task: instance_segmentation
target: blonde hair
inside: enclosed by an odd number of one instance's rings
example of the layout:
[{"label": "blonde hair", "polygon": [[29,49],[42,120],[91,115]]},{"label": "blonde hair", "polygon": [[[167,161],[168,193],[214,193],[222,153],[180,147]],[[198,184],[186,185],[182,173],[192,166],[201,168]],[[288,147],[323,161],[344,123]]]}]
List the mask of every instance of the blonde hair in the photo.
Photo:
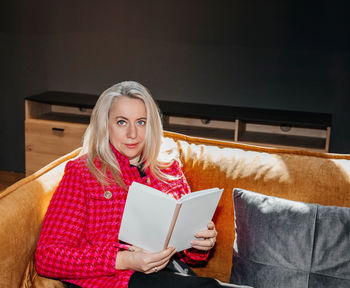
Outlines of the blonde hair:
[{"label": "blonde hair", "polygon": [[[151,174],[160,179],[170,179],[159,169],[171,165],[168,163],[161,163],[158,159],[162,140],[163,130],[159,110],[148,89],[136,82],[132,81],[126,81],[115,85],[104,91],[100,96],[92,112],[90,123],[84,135],[83,150],[87,155],[87,166],[90,171],[103,186],[111,181],[107,178],[107,170],[110,171],[116,183],[125,189],[125,185],[120,175],[121,170],[113,152],[110,146],[108,124],[111,105],[117,97],[128,97],[142,100],[145,106],[147,119],[146,124],[145,145],[139,163],[143,163],[143,169],[150,167]],[[101,162],[100,170],[95,163],[95,158]]]}]

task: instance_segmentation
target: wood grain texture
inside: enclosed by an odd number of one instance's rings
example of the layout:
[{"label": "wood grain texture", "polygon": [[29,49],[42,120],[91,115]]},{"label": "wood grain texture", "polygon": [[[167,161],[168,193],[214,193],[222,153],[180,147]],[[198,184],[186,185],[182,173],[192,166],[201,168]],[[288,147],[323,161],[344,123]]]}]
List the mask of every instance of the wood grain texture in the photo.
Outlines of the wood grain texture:
[{"label": "wood grain texture", "polygon": [[25,137],[26,171],[26,175],[30,175],[52,161],[60,157],[81,146],[84,133],[88,124],[52,121],[36,119],[30,119],[25,122]]}]

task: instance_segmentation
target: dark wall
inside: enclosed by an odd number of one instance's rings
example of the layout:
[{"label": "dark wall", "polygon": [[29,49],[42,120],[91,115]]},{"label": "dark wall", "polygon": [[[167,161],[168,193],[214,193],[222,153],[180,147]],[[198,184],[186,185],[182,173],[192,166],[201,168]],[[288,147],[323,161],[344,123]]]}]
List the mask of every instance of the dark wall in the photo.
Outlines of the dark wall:
[{"label": "dark wall", "polygon": [[47,90],[47,75],[43,56],[45,52],[44,41],[44,37],[31,29],[25,30],[26,23],[30,23],[30,16],[36,10],[27,10],[27,15],[20,5],[22,1],[7,1],[2,7],[0,17],[0,85],[1,89],[0,100],[0,170],[7,170],[20,172],[24,172],[24,115],[24,97]]},{"label": "dark wall", "polygon": [[[328,22],[326,8],[322,3],[317,6],[317,12],[312,5],[300,5],[296,1],[281,5],[277,0],[272,6],[260,1],[212,1],[126,1],[122,3],[113,2],[96,7],[95,1],[88,1],[84,5],[61,3],[46,9],[50,24],[43,29],[48,35],[46,62],[50,89],[59,89],[67,91],[93,91],[97,93],[115,82],[126,79],[136,79],[148,86],[158,99],[171,99],[180,101],[210,103],[229,105],[311,111],[330,112],[331,92],[331,85],[328,72],[334,47],[330,43],[331,38],[322,21]],[[314,95],[318,95],[316,104]]]},{"label": "dark wall", "polygon": [[[23,100],[25,96],[48,90],[56,90],[100,94],[103,90],[120,81],[130,79],[138,81],[149,87],[156,99],[287,110],[334,113],[335,131],[346,138],[350,137],[343,127],[345,123],[350,123],[343,104],[349,105],[346,92],[347,62],[349,52],[344,1],[249,1],[245,0],[179,1],[152,0],[108,1],[30,1],[18,0],[12,2],[4,9],[1,44],[5,63],[2,67],[3,93],[1,99],[1,131],[0,169],[24,171],[24,109]],[[350,152],[346,143],[333,133],[332,140],[333,151]]]}]

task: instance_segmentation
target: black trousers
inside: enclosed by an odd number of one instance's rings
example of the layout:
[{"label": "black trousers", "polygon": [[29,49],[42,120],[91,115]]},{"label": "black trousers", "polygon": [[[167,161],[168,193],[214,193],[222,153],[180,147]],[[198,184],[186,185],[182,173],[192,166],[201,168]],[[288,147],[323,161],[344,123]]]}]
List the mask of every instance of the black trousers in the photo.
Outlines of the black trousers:
[{"label": "black trousers", "polygon": [[139,272],[135,272],[130,279],[128,287],[131,288],[168,288],[198,288],[208,288],[221,287],[219,283],[214,279],[194,276],[179,274],[164,269],[156,273],[148,274],[141,273]]},{"label": "black trousers", "polygon": [[63,281],[62,282],[64,285],[65,283],[65,288],[82,288],[80,286],[70,283]]},{"label": "black trousers", "polygon": [[128,288],[179,288],[177,287],[186,288],[208,288],[225,287],[248,288],[248,286],[241,286],[232,284],[228,284],[220,282],[213,278],[201,277],[196,276],[188,265],[179,260],[172,259],[169,263],[166,268],[156,273],[147,274],[136,272],[131,276],[129,283]]},{"label": "black trousers", "polygon": [[[151,274],[146,274],[139,272],[135,272],[131,277],[128,287],[155,287],[153,288],[169,286],[169,288],[173,287],[182,287],[182,283],[183,282],[194,283],[196,277],[195,274],[189,266],[183,262],[173,257],[168,264],[166,268],[161,271]],[[81,288],[80,286],[67,282],[63,282],[66,288]],[[215,286],[183,286],[184,287],[204,287],[202,288],[211,287],[217,287]],[[185,277],[177,274],[185,275],[191,277],[185,281],[181,278]],[[177,286],[178,281],[177,278],[179,277],[181,279],[181,286]],[[173,282],[175,286],[171,286]],[[213,279],[208,278],[209,280]]]},{"label": "black trousers", "polygon": [[[139,272],[134,272],[129,281],[128,288],[179,288],[177,287],[186,288],[206,288],[227,287],[248,288],[248,286],[241,286],[232,284],[228,284],[220,282],[212,278],[203,277],[199,277],[195,275],[195,274],[189,266],[181,261],[176,259],[171,259],[167,267],[160,271],[156,273],[146,274]],[[65,283],[67,288],[78,288],[79,286],[73,284]]]}]

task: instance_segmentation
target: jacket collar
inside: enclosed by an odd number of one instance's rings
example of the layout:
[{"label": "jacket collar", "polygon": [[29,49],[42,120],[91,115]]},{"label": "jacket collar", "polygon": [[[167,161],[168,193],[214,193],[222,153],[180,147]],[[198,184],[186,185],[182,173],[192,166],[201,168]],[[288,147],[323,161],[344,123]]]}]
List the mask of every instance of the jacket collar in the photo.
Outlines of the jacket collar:
[{"label": "jacket collar", "polygon": [[126,167],[130,166],[130,163],[129,158],[119,152],[112,144],[111,142],[110,145],[110,146],[118,162],[121,167]]}]

